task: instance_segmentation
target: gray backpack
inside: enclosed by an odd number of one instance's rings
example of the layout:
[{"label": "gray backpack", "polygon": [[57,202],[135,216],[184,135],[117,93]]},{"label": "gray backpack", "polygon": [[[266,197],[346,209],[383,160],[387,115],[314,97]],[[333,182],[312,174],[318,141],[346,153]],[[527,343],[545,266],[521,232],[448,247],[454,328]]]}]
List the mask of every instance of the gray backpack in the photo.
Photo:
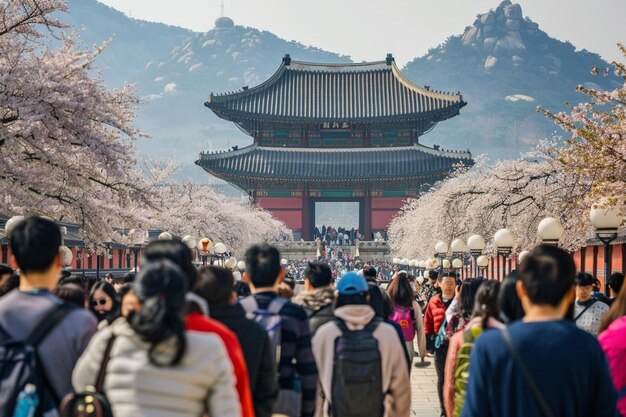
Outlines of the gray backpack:
[{"label": "gray backpack", "polygon": [[266,330],[270,340],[276,362],[277,369],[280,362],[281,352],[282,318],[280,312],[288,300],[284,298],[278,297],[274,298],[269,304],[267,309],[260,309],[258,304],[254,296],[249,296],[238,300],[244,309],[248,318],[257,322]]},{"label": "gray backpack", "polygon": [[[279,313],[288,302],[287,298],[277,297],[272,300],[266,309],[260,309],[254,296],[249,296],[239,300],[241,305],[247,313],[247,317],[259,323],[266,331],[269,337],[274,352],[277,372],[277,376],[280,377],[281,344],[282,328],[282,318]],[[294,386],[290,389],[279,388],[278,397],[274,403],[272,410],[272,414],[281,414],[290,417],[300,417],[301,412],[302,394],[299,388],[297,388],[298,383],[294,382]]]}]

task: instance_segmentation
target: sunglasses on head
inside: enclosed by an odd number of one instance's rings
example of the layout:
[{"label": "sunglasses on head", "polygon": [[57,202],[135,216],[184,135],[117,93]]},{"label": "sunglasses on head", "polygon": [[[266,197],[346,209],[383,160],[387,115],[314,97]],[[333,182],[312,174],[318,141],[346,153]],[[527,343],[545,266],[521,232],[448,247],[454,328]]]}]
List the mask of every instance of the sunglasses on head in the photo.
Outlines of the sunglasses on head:
[{"label": "sunglasses on head", "polygon": [[97,306],[98,304],[103,305],[104,305],[108,302],[107,301],[106,299],[98,299],[100,300],[95,300],[92,302],[93,306]]}]

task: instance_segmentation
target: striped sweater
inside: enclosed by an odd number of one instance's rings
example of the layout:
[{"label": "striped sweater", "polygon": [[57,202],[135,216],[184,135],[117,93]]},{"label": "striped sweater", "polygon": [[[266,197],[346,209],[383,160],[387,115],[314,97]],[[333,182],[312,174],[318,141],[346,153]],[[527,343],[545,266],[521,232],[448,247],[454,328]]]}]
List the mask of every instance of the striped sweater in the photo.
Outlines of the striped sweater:
[{"label": "striped sweater", "polygon": [[[302,397],[302,417],[313,417],[315,410],[316,391],[318,379],[318,374],[311,346],[311,334],[306,312],[303,308],[288,301],[280,312],[282,319],[281,354],[278,372],[279,376],[279,385],[281,389],[291,389],[296,372],[301,377]],[[262,292],[254,295],[260,309],[267,309],[270,303],[278,294],[272,292]]]}]

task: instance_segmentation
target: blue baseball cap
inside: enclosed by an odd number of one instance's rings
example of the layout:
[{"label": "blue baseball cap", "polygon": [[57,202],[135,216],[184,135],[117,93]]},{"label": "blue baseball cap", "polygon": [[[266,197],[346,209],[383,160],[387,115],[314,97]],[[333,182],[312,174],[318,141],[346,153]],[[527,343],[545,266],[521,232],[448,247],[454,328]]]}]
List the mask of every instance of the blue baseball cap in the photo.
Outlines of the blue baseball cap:
[{"label": "blue baseball cap", "polygon": [[360,276],[354,272],[349,272],[342,276],[336,286],[337,290],[340,295],[354,295],[366,292],[368,292],[369,288],[367,283],[364,277]]}]

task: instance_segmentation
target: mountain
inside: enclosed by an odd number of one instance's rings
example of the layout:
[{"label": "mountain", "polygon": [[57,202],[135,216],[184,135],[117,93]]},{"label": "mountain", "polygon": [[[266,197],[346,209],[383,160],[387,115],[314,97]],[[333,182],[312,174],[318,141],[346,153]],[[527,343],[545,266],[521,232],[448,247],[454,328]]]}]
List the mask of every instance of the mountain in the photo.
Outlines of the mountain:
[{"label": "mountain", "polygon": [[[138,109],[136,125],[153,138],[138,140],[139,156],[143,158],[171,159],[182,163],[178,176],[200,181],[216,181],[193,163],[200,151],[249,144],[252,140],[232,124],[218,118],[203,105],[211,92],[221,93],[259,84],[271,76],[287,52],[294,60],[337,63],[350,61],[349,57],[279,38],[272,33],[238,25],[227,17],[218,18],[209,31],[201,32],[134,19],[95,0],[68,0],[69,13],[59,17],[77,28],[84,45],[100,44],[111,37],[111,44],[97,59],[103,78],[109,87],[119,87],[126,81],[134,83],[143,102]],[[620,84],[613,74],[604,77],[604,69],[610,66],[596,54],[584,50],[579,51],[570,43],[553,39],[528,17],[524,17],[520,6],[506,0],[495,9],[481,15],[461,34],[449,37],[445,42],[407,64],[401,72],[418,85],[428,85],[437,90],[461,92],[468,103],[459,116],[445,122],[423,137],[421,142],[456,149],[470,149],[475,155],[485,153],[492,158],[515,158],[542,138],[550,137],[559,128],[534,109],[538,104],[555,111],[564,109],[564,102],[576,103],[585,98],[574,90],[579,83],[611,90]],[[600,68],[600,75],[591,75],[590,68]]]},{"label": "mountain", "polygon": [[194,164],[200,151],[250,143],[252,139],[238,130],[232,123],[221,120],[203,105],[211,92],[220,93],[258,84],[271,76],[279,66],[284,55],[289,53],[293,59],[317,62],[351,62],[348,57],[279,38],[271,33],[237,25],[228,17],[217,18],[213,28],[205,32],[195,32],[172,26],[132,19],[120,12],[94,0],[68,0],[69,13],[59,18],[79,29],[79,36],[85,45],[99,44],[112,37],[111,43],[97,60],[104,80],[109,87],[119,87],[126,81],[134,83],[143,102],[138,108],[136,126],[153,137],[139,140],[137,146],[140,158],[172,159],[182,164],[177,176],[202,181],[215,180]]},{"label": "mountain", "polygon": [[[598,55],[585,50],[578,51],[571,43],[553,39],[528,17],[524,17],[521,6],[505,0],[495,9],[478,15],[474,23],[466,28],[463,34],[449,37],[443,44],[429,50],[427,54],[408,63],[402,71],[406,76],[422,85],[430,85],[437,90],[460,91],[468,104],[458,116],[441,124],[423,138],[423,142],[441,144],[447,148],[469,148],[475,155],[485,153],[492,159],[508,159],[517,157],[541,139],[551,137],[553,133],[562,134],[558,127],[535,109],[538,104],[553,111],[566,110],[565,103],[578,103],[586,97],[574,90],[579,84],[611,90],[621,84],[611,71],[605,77],[605,69],[611,66]],[[591,73],[592,67],[600,68],[598,76]]]},{"label": "mountain", "polygon": [[108,40],[112,41],[100,55],[97,62],[107,85],[113,88],[123,86],[125,82],[129,82],[137,79],[145,69],[146,62],[167,55],[172,48],[178,45],[186,38],[194,34],[190,30],[164,24],[144,21],[130,18],[121,12],[94,0],[68,0],[67,5],[70,13],[63,13],[56,16],[61,20],[71,25],[73,30],[77,31],[84,46],[100,45]]}]

